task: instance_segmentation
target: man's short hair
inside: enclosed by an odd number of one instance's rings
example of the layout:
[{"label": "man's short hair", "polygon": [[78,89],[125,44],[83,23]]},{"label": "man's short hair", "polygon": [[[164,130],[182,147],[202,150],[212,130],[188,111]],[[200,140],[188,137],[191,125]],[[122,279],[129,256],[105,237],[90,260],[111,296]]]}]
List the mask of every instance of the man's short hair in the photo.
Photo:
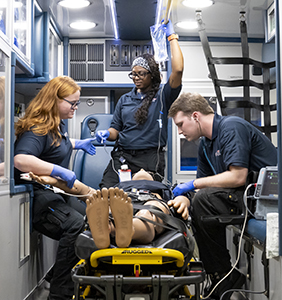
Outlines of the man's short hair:
[{"label": "man's short hair", "polygon": [[205,115],[212,114],[214,113],[214,111],[206,99],[199,94],[197,93],[183,93],[174,101],[169,110],[168,117],[172,117],[172,118],[180,111],[182,111],[185,115],[189,116],[193,115],[191,114],[196,111],[200,112]]}]

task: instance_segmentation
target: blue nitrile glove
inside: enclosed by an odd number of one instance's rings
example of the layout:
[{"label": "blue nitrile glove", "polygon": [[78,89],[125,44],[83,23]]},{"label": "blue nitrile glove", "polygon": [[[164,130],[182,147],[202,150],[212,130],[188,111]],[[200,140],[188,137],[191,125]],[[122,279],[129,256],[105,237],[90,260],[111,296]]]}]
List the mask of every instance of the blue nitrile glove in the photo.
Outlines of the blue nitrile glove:
[{"label": "blue nitrile glove", "polygon": [[88,153],[88,154],[92,155],[96,154],[96,149],[94,145],[91,143],[96,139],[94,138],[88,138],[90,139],[79,140],[75,140],[75,145],[74,149],[81,149]]},{"label": "blue nitrile glove", "polygon": [[74,183],[76,179],[76,176],[74,172],[70,170],[54,164],[53,167],[53,169],[50,175],[50,176],[54,177],[58,177],[67,182],[67,186],[70,188],[72,188]]},{"label": "blue nitrile glove", "polygon": [[195,188],[194,184],[194,180],[192,180],[190,181],[185,183],[179,184],[173,189],[173,192],[174,196],[184,195],[185,194],[190,191],[193,191]]},{"label": "blue nitrile glove", "polygon": [[162,30],[165,32],[167,37],[168,37],[173,34],[175,33],[173,26],[173,25],[169,19],[167,24],[163,24],[164,20],[164,18],[161,23]]},{"label": "blue nitrile glove", "polygon": [[108,130],[99,130],[101,131],[97,131],[96,135],[96,139],[99,143],[104,144],[104,143],[107,139],[109,137],[110,133]]}]

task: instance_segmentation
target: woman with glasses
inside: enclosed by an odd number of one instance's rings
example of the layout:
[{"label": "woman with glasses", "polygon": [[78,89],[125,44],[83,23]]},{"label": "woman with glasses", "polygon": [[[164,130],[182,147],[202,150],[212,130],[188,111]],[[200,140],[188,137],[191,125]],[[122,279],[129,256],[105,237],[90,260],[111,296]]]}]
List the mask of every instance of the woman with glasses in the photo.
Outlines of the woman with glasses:
[{"label": "woman with glasses", "polygon": [[[71,155],[73,149],[82,149],[91,155],[95,154],[95,148],[91,143],[93,139],[79,140],[73,140],[69,138],[63,120],[72,118],[79,104],[80,88],[71,77],[59,76],[47,83],[30,103],[23,118],[19,119],[15,126],[16,137],[14,162],[15,168],[15,179],[17,184],[27,183],[20,178],[20,173],[31,172],[42,175],[47,175],[65,180],[68,187],[72,188],[76,177],[74,172],[68,169]],[[78,261],[74,251],[74,243],[77,237],[84,227],[85,205],[76,198],[56,193],[36,183],[33,183],[34,196],[33,201],[33,226],[35,230],[51,238],[59,241],[59,243],[55,265],[46,280],[50,281],[50,289],[49,300],[68,299],[72,298],[74,286],[71,277],[71,270]]]},{"label": "woman with glasses", "polygon": [[166,25],[161,25],[170,43],[171,57],[171,74],[166,84],[161,87],[161,74],[158,65],[151,54],[144,54],[134,59],[129,76],[133,81],[135,85],[131,92],[123,95],[119,100],[116,106],[112,122],[108,130],[97,131],[96,136],[98,142],[104,143],[106,139],[112,141],[116,140],[116,146],[112,153],[112,158],[105,171],[102,180],[100,184],[100,188],[113,186],[119,182],[118,172],[122,164],[127,164],[129,168],[134,173],[138,172],[141,168],[155,173],[154,179],[160,181],[164,178],[165,160],[165,154],[164,149],[166,145],[167,137],[167,114],[170,107],[173,102],[178,96],[181,90],[181,82],[183,70],[183,58],[181,50],[178,43],[178,37],[175,33],[170,20]]}]

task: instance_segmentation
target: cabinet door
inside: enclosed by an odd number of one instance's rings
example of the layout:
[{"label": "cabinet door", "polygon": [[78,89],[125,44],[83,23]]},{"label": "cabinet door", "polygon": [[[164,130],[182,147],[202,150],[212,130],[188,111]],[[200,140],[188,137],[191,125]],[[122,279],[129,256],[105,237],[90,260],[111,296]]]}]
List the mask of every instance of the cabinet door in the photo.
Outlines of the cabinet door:
[{"label": "cabinet door", "polygon": [[6,88],[9,84],[7,81],[8,76],[7,76],[9,68],[9,59],[7,55],[0,49],[0,191],[2,185],[8,184],[8,160],[7,162],[8,157],[7,148],[9,141],[7,131],[8,133],[9,128],[6,128],[7,122],[10,118],[7,118],[7,114],[8,94],[8,88]]},{"label": "cabinet door", "polygon": [[14,50],[26,60],[30,63],[31,57],[31,0],[14,0],[14,22],[13,26],[14,30],[13,42],[14,46]]},{"label": "cabinet door", "polygon": [[7,36],[7,27],[8,19],[7,21],[9,14],[9,4],[7,0],[2,0],[0,4],[0,31],[3,36]]},{"label": "cabinet door", "polygon": [[49,29],[49,75],[50,79],[57,77],[59,72],[59,57],[60,55],[59,50],[61,43],[61,42],[57,34],[52,26],[50,24]]}]

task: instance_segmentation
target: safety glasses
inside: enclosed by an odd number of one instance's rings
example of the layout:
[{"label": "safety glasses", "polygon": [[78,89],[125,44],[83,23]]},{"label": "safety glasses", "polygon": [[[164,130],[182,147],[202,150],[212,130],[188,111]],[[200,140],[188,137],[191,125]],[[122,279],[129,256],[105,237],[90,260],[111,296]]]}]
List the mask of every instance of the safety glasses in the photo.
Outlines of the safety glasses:
[{"label": "safety glasses", "polygon": [[136,72],[132,72],[128,74],[129,78],[132,79],[136,77],[136,76],[141,79],[143,79],[151,72],[141,71],[137,73]]},{"label": "safety glasses", "polygon": [[66,99],[63,98],[63,100],[67,102],[71,105],[71,109],[73,109],[78,106],[81,102],[80,100],[74,101],[70,101]]}]

